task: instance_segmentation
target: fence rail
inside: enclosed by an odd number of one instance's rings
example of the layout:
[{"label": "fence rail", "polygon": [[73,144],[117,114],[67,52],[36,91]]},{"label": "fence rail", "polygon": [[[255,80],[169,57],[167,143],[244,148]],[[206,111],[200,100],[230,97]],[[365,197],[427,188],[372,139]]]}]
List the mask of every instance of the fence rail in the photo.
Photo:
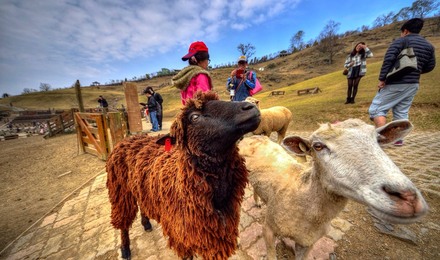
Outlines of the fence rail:
[{"label": "fence rail", "polygon": [[82,152],[92,154],[98,156],[101,160],[106,160],[109,154],[113,150],[113,146],[128,135],[127,125],[123,113],[119,112],[99,113],[85,113],[77,112],[75,114],[75,118],[78,140],[79,145]]}]

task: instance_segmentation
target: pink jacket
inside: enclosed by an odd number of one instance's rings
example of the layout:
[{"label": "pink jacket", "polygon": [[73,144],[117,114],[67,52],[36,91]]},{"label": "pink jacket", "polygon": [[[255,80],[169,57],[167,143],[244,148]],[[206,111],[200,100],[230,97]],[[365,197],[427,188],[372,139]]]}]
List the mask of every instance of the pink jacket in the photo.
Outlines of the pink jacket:
[{"label": "pink jacket", "polygon": [[196,91],[201,90],[203,93],[212,89],[212,85],[211,80],[206,74],[201,73],[193,77],[190,82],[188,87],[185,90],[181,91],[181,99],[184,106],[186,104],[186,100],[193,97],[196,92]]}]

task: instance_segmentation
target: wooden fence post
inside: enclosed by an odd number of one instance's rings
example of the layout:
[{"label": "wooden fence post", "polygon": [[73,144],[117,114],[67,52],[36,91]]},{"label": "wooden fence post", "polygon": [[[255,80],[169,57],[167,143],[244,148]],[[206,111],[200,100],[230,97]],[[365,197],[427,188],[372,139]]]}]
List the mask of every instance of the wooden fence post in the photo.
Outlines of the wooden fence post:
[{"label": "wooden fence post", "polygon": [[81,93],[81,88],[79,80],[77,80],[75,84],[75,90],[80,112],[84,112],[84,108],[83,101]]},{"label": "wooden fence post", "polygon": [[140,109],[139,101],[138,96],[137,86],[135,83],[129,82],[124,82],[124,89],[127,106],[128,119],[128,123],[129,129],[131,134],[139,133],[142,132],[142,125]]},{"label": "wooden fence post", "polygon": [[60,113],[58,117],[59,117],[60,126],[62,131],[62,133],[65,133],[65,127],[63,117],[62,113],[61,115]]},{"label": "wooden fence post", "polygon": [[47,123],[49,135],[48,134],[49,137],[53,136],[53,133],[51,125],[51,121],[49,120],[47,120],[46,123]]}]

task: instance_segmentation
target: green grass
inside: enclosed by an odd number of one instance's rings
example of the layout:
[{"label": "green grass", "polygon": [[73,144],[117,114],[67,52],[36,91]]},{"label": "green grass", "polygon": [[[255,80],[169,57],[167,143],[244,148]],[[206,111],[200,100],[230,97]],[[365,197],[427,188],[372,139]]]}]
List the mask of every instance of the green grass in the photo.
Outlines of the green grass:
[{"label": "green grass", "polygon": [[[290,129],[295,130],[312,130],[316,128],[318,123],[341,121],[350,118],[359,118],[367,122],[369,121],[368,109],[371,102],[377,91],[377,78],[382,62],[376,62],[368,65],[367,75],[361,79],[355,104],[348,105],[344,104],[346,96],[347,86],[347,82],[346,77],[342,75],[342,70],[321,76],[293,85],[277,89],[286,91],[285,96],[269,96],[268,93],[259,93],[254,97],[259,99],[261,108],[265,108],[277,105],[285,106],[292,111],[294,118],[294,122]],[[428,74],[422,75],[419,91],[410,110],[410,119],[419,130],[440,130],[440,69],[438,65],[435,70]],[[297,96],[297,90],[309,88],[318,87],[323,91],[317,94]],[[391,119],[391,113],[387,116]],[[437,60],[440,58],[437,53]]]}]

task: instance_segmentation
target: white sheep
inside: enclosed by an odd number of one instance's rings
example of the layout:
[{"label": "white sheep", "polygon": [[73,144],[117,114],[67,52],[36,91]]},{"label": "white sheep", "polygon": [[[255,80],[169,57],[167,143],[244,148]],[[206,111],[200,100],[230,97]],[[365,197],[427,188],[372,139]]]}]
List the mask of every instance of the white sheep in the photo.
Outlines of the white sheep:
[{"label": "white sheep", "polygon": [[246,97],[245,101],[255,104],[260,110],[261,116],[261,120],[260,124],[256,130],[252,132],[255,135],[259,135],[263,134],[269,137],[273,131],[278,133],[277,141],[280,144],[284,138],[287,131],[289,125],[292,120],[292,112],[288,108],[281,106],[276,106],[264,109],[260,109],[259,104],[259,100],[252,97]]},{"label": "white sheep", "polygon": [[267,205],[263,234],[266,242],[268,259],[276,259],[274,237],[280,237],[284,241],[290,239],[295,241],[294,251],[297,260],[305,258],[313,244],[327,233],[330,222],[345,206],[349,198],[370,207],[377,216],[391,223],[412,223],[427,213],[428,207],[420,192],[414,185],[398,168],[378,145],[391,143],[409,133],[412,127],[411,123],[406,120],[394,121],[378,129],[357,119],[350,119],[333,125],[329,124],[323,125],[306,140],[296,136],[289,136],[283,140],[283,146],[294,153],[312,156],[310,165],[300,164],[279,145],[262,136],[245,137],[239,144],[240,153],[245,157],[247,167],[250,171],[249,180],[256,192]]}]

